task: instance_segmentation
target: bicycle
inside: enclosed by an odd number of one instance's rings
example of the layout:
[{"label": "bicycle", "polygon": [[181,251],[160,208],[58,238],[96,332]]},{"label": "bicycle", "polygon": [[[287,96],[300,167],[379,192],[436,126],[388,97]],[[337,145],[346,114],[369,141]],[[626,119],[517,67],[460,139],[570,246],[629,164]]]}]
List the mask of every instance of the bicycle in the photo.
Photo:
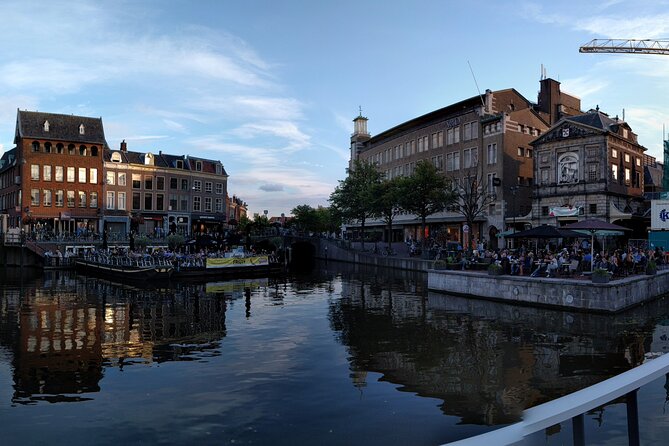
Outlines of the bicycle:
[{"label": "bicycle", "polygon": [[382,255],[385,256],[393,256],[397,255],[396,251],[395,251],[391,248],[385,247],[382,251]]}]

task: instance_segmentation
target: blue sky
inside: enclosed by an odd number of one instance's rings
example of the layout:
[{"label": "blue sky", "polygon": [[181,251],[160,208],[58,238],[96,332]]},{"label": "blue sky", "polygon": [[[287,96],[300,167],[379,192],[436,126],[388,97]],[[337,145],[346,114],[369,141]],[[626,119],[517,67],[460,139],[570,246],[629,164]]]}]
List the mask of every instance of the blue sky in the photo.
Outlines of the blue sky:
[{"label": "blue sky", "polygon": [[115,149],[124,138],[130,150],[188,154],[221,160],[229,174],[228,192],[248,201],[250,212],[289,213],[297,204],[326,205],[330,192],[345,175],[352,122],[360,105],[369,120],[369,130],[373,135],[407,120],[477,94],[468,61],[481,90],[513,88],[535,102],[542,63],[549,77],[561,80],[563,90],[580,97],[584,109],[597,107],[613,116],[624,115],[650,154],[661,158],[662,125],[669,122],[669,56],[579,54],[578,46],[594,38],[669,38],[668,2],[574,1],[547,2],[517,1],[290,1],[73,1],[43,2],[11,1],[0,2],[0,152],[13,148],[16,108],[103,118],[108,143]]}]

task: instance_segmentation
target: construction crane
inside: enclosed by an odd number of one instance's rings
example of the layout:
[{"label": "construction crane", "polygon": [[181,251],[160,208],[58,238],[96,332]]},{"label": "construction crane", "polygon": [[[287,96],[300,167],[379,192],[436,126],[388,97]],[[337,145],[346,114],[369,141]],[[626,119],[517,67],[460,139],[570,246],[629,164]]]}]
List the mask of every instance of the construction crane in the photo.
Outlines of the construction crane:
[{"label": "construction crane", "polygon": [[[646,54],[669,55],[669,40],[637,39],[594,39],[580,47],[578,52],[585,53],[615,53],[638,54]],[[669,192],[669,141],[665,139],[665,135],[663,133],[663,156],[664,154],[663,179],[662,184],[664,192]]]},{"label": "construction crane", "polygon": [[652,54],[669,55],[669,40],[635,39],[595,39],[583,45],[579,48],[579,52],[584,53],[615,53]]}]

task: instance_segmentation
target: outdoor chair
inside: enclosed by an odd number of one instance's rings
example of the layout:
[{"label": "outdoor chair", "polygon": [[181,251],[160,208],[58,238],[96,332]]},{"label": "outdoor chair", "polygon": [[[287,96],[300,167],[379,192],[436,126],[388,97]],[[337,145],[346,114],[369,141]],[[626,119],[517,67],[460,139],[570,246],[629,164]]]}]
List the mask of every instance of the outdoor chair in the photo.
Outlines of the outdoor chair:
[{"label": "outdoor chair", "polygon": [[568,271],[569,276],[573,276],[572,277],[578,272],[579,265],[579,261],[577,260],[571,260],[569,264]]}]

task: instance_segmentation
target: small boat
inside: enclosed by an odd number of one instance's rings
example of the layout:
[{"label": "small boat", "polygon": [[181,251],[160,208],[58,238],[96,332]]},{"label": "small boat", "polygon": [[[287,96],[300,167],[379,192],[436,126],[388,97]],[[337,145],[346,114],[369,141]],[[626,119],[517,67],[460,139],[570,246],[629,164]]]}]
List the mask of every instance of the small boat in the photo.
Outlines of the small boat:
[{"label": "small boat", "polygon": [[120,281],[128,280],[141,281],[169,279],[174,271],[174,268],[170,261],[148,257],[135,258],[126,256],[110,256],[98,254],[75,259],[75,268],[80,271],[113,278]]},{"label": "small boat", "polygon": [[175,266],[174,277],[180,278],[207,277],[219,277],[261,275],[277,272],[281,270],[281,264],[276,261],[273,256],[265,255],[248,255],[246,256],[238,256],[207,258],[200,259],[197,263],[188,263],[175,262]]}]

